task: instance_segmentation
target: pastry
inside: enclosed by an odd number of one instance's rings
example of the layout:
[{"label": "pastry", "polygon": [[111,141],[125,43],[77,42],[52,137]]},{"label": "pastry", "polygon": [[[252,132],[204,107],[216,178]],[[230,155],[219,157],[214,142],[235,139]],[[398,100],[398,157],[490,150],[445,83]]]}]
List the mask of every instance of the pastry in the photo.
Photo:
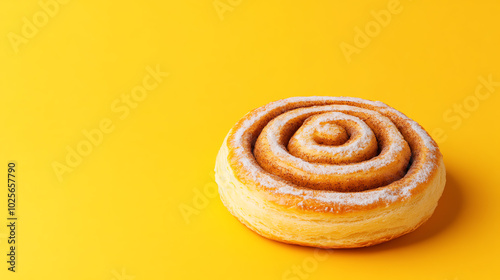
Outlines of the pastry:
[{"label": "pastry", "polygon": [[287,243],[324,248],[348,248],[369,246],[390,240],[415,230],[431,216],[443,191],[446,179],[445,167],[437,144],[420,125],[403,114],[381,102],[347,97],[294,97],[267,104],[248,113],[228,133],[217,156],[215,171],[221,199],[231,214],[250,229],[267,238]]}]

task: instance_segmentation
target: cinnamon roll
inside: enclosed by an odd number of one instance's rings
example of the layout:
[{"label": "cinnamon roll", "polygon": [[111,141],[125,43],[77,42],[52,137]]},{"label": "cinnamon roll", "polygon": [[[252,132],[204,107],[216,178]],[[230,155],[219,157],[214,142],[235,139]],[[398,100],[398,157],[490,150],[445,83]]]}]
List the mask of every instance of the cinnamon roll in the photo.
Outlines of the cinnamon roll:
[{"label": "cinnamon roll", "polygon": [[446,174],[442,156],[436,143],[420,125],[403,114],[381,102],[345,97],[294,97],[267,104],[248,113],[228,133],[217,156],[215,171],[221,200],[230,212],[242,223],[252,230],[265,237],[287,243],[326,248],[347,248],[369,246],[390,240],[415,230],[431,216],[444,189]]}]

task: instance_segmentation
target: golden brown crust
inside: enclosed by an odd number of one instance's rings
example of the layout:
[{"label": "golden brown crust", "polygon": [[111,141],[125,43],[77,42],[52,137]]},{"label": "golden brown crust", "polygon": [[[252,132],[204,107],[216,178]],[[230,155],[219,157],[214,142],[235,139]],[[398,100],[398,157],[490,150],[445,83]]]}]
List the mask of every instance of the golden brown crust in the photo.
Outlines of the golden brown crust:
[{"label": "golden brown crust", "polygon": [[[343,248],[368,246],[392,239],[415,229],[432,214],[444,186],[444,165],[437,145],[419,125],[401,113],[383,103],[344,97],[306,97],[281,100],[253,110],[235,125],[226,138],[218,157],[216,171],[222,200],[231,212],[248,227],[264,236],[287,243],[330,248]],[[297,233],[291,235],[273,226],[271,216],[281,221],[281,227],[286,228],[292,223],[320,233],[325,227],[330,229],[318,240],[311,231],[304,238]],[[399,220],[392,224],[384,222],[381,229],[369,223],[394,217]],[[413,215],[409,222],[400,219],[399,214]],[[343,229],[337,233],[331,226],[337,223]]]}]

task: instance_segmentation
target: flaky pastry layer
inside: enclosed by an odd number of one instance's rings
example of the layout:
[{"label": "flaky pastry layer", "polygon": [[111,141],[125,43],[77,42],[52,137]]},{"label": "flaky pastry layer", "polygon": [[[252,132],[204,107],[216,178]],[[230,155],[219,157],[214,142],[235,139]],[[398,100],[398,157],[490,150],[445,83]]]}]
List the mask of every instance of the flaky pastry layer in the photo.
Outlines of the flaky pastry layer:
[{"label": "flaky pastry layer", "polygon": [[216,179],[222,201],[232,214],[248,227],[263,236],[288,243],[326,248],[348,248],[374,245],[397,237],[414,230],[431,216],[444,189],[446,174],[442,156],[436,144],[423,128],[405,115],[383,103],[348,97],[296,97],[273,102],[250,112],[233,127],[226,137],[217,157],[216,166]]}]

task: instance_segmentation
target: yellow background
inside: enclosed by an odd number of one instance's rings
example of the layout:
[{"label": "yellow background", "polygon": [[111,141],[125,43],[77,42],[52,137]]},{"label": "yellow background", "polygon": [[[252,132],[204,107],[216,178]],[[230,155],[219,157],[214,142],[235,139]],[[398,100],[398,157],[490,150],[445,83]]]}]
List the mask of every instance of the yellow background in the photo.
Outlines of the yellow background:
[{"label": "yellow background", "polygon": [[[23,36],[24,19],[42,24],[44,10],[36,0],[23,1],[1,1],[0,6],[0,175],[6,178],[8,160],[17,160],[18,196],[18,273],[7,272],[6,186],[0,194],[0,279],[137,279],[498,279],[500,193],[498,171],[499,146],[500,86],[495,86],[489,97],[474,104],[474,94],[482,76],[500,82],[500,1],[400,1],[399,14],[392,14],[390,22],[376,31],[373,11],[387,10],[392,1],[293,1],[219,0],[216,10],[213,0],[155,1],[121,1],[71,0],[59,5],[47,22],[16,45],[11,36]],[[430,132],[441,130],[440,145],[447,166],[448,184],[434,216],[416,232],[382,245],[363,249],[331,251],[327,258],[318,258],[315,249],[281,244],[259,237],[236,221],[213,193],[213,170],[216,154],[229,128],[249,110],[277,99],[305,95],[347,95],[386,102],[422,124]],[[108,118],[115,128],[70,172],[64,173],[60,182],[54,170],[54,161],[64,164],[68,146],[73,149],[86,138],[81,131],[95,129]],[[112,104],[124,94],[128,95],[148,74],[147,67],[157,67],[170,74],[126,117],[112,110]],[[367,25],[372,26],[370,42],[347,59],[341,48],[342,42],[355,46],[356,27],[364,30]],[[458,117],[453,107],[468,101],[468,114]],[[294,267],[304,270],[305,275],[286,274]],[[182,216],[181,209],[192,209],[192,215]]]}]

